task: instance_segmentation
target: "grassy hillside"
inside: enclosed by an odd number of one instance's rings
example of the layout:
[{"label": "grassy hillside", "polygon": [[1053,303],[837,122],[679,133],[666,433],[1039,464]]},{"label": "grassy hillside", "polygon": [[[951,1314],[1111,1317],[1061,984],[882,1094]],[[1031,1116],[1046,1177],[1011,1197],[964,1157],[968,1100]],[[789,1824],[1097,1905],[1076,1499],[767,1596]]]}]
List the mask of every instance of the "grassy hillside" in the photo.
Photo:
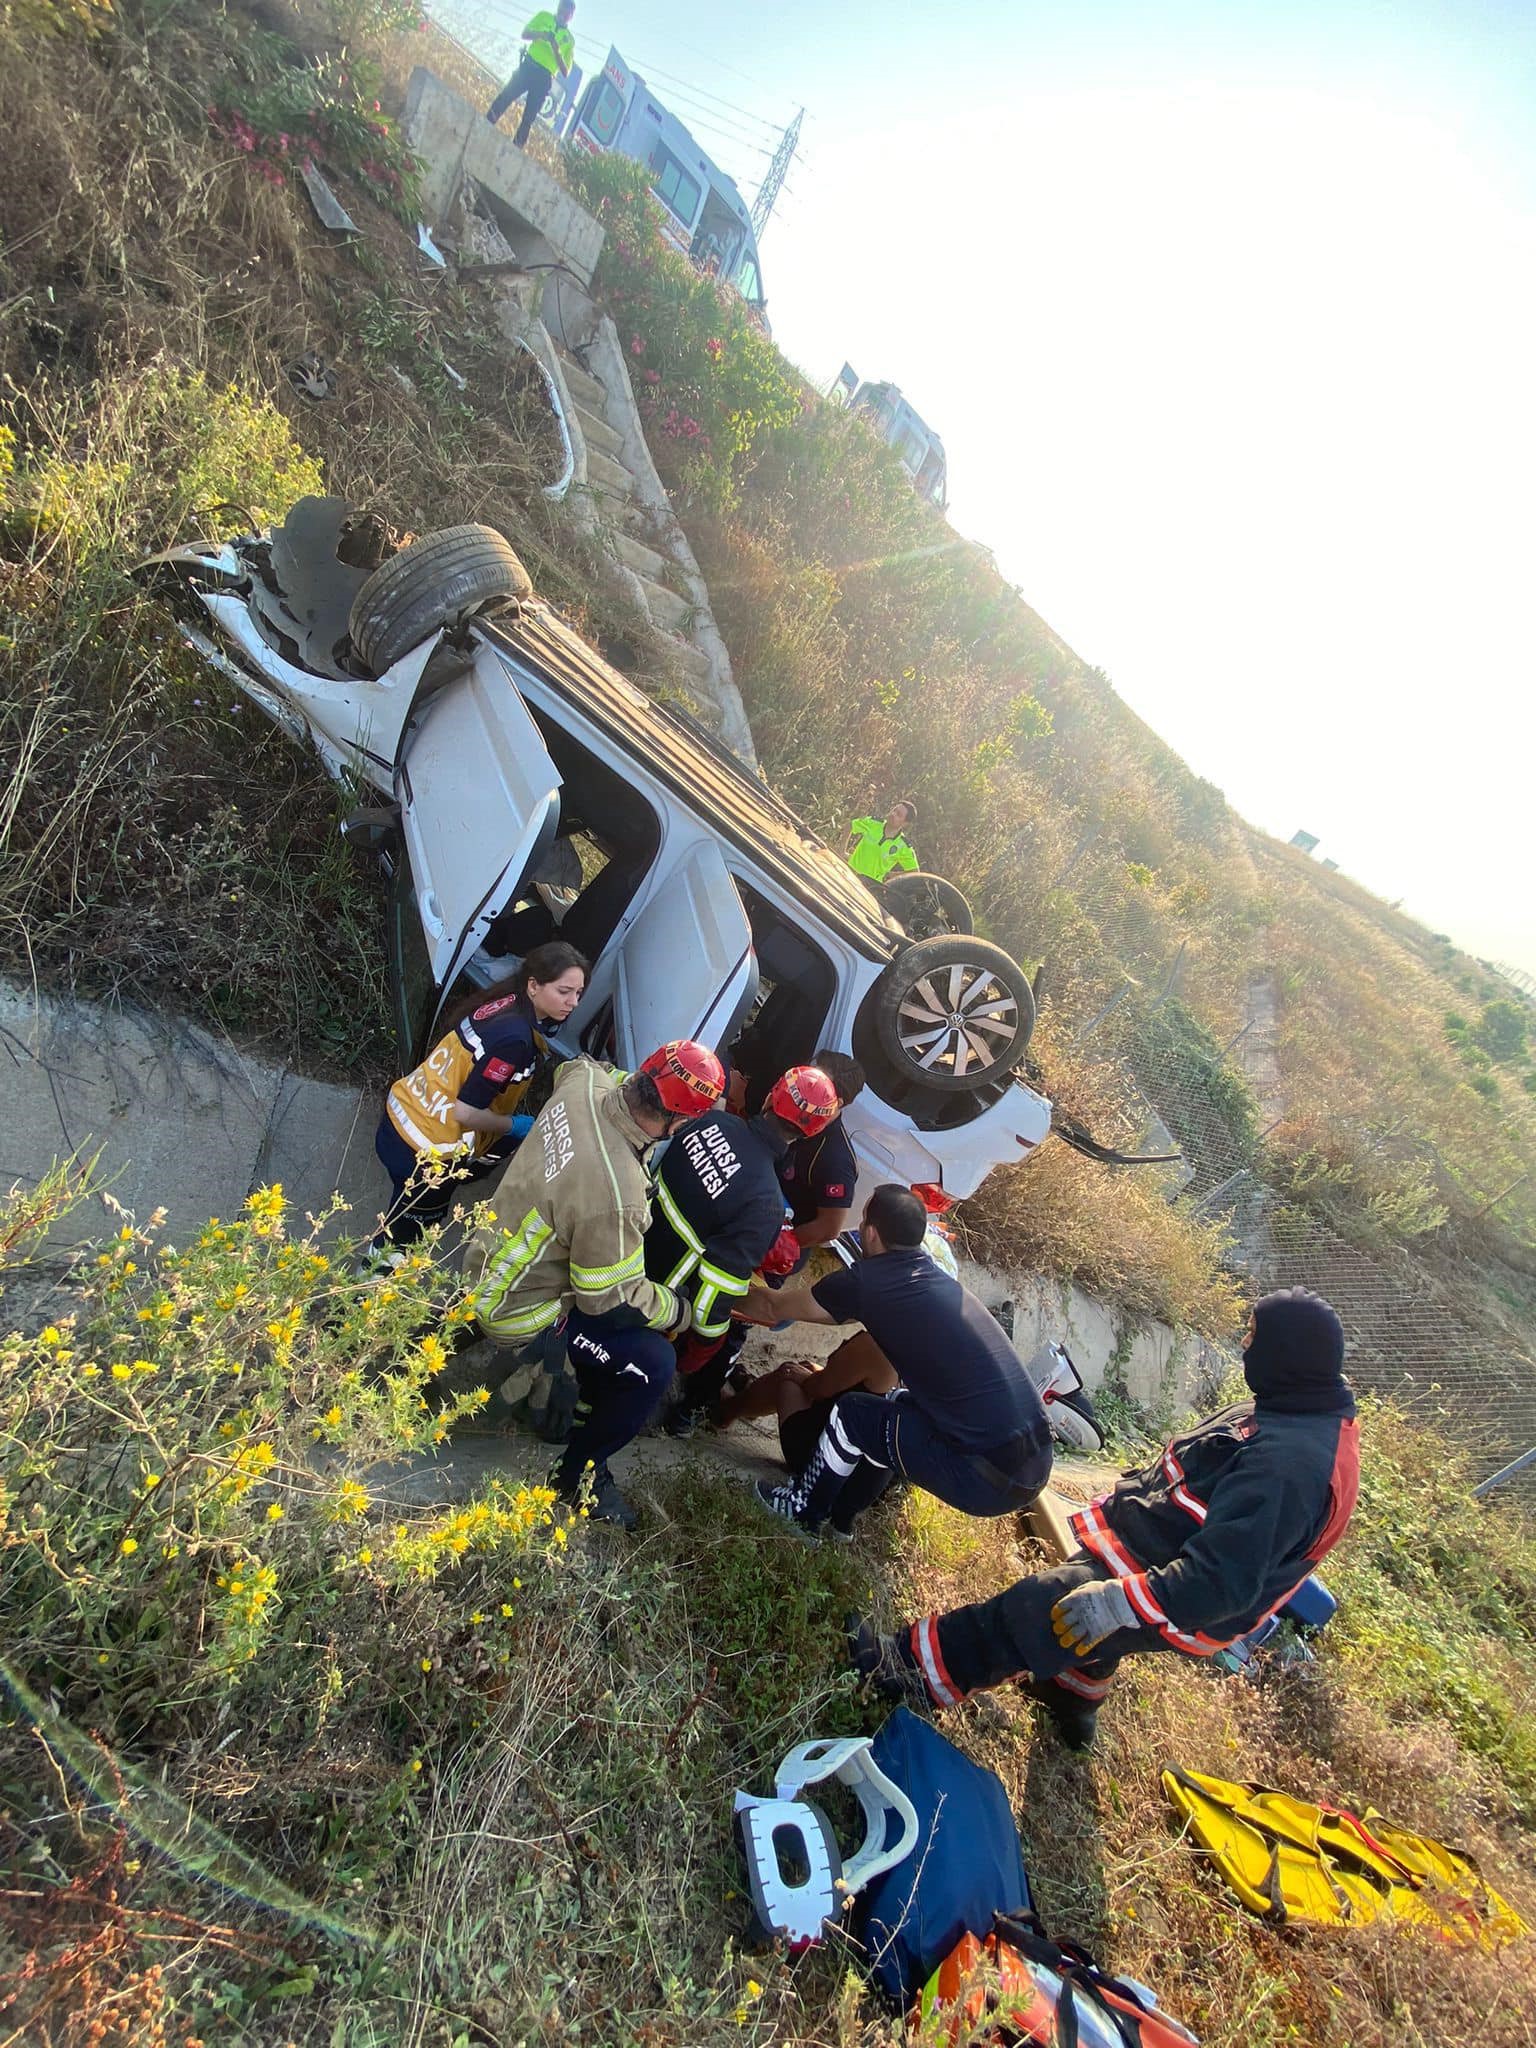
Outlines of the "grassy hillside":
[{"label": "grassy hillside", "polygon": [[[702,557],[769,773],[831,839],[851,816],[899,790],[917,798],[922,859],[965,885],[986,929],[1042,974],[1048,1004],[1075,1028],[1131,981],[1151,998],[1175,978],[1187,1014],[1219,1045],[1244,1025],[1254,980],[1270,982],[1280,1005],[1287,1111],[1270,1138],[1271,1165],[1287,1181],[1322,1156],[1339,1219],[1403,1242],[1439,1232],[1456,1252],[1536,1248],[1535,1009],[1493,973],[1359,887],[1255,833],[1118,698],[1109,679],[1070,651],[977,549],[914,497],[896,460],[861,422],[812,393],[740,313],[663,244],[641,172],[619,159],[555,162],[609,226],[598,282],[630,349],[637,394],[654,425],[653,450]],[[1486,1007],[1513,1001],[1517,1020],[1489,1051]]]},{"label": "grassy hillside", "polygon": [[[324,780],[188,664],[119,574],[136,549],[276,513],[320,477],[408,531],[479,517],[511,535],[546,593],[642,682],[676,687],[668,651],[605,580],[601,559],[542,498],[540,419],[508,364],[485,289],[424,279],[410,251],[412,168],[386,112],[425,39],[390,33],[411,11],[368,0],[333,8],[128,6],[114,16],[33,0],[8,12],[0,108],[23,172],[0,191],[0,372],[9,378],[2,578],[17,627],[5,647],[4,747],[16,784],[5,816],[0,949],[22,971],[186,1004],[320,1066],[387,1063],[371,882],[336,847]],[[1528,1273],[1536,1257],[1536,1070],[1523,1043],[1485,1050],[1485,1010],[1507,991],[1484,970],[1359,889],[1253,834],[939,516],[914,498],[895,460],[858,421],[819,399],[733,304],[664,247],[636,168],[613,158],[557,163],[609,229],[598,285],[624,336],[657,461],[702,558],[771,777],[826,834],[896,787],[917,797],[923,857],[967,887],[984,928],[1040,973],[1045,1015],[1036,1049],[1048,1088],[1089,1120],[1117,1128],[1128,1073],[1167,1036],[1151,1002],[1174,981],[1194,1053],[1217,1051],[1244,1023],[1255,978],[1268,979],[1279,1005],[1286,1113],[1267,1137],[1266,1169],[1351,1232]],[[1209,1239],[1178,1216],[1149,1230],[1143,1194],[1073,1156],[991,1190],[978,1229],[1014,1231],[1041,1261],[1166,1315],[1228,1330]],[[340,248],[312,220],[292,169],[314,152],[367,232]],[[1132,983],[1116,1014],[1119,1072],[1074,1050],[1081,1026]],[[306,404],[282,372],[306,348],[336,366],[336,399]]]},{"label": "grassy hillside", "polygon": [[[914,1495],[881,1512],[850,1550],[767,1529],[739,1486],[695,1459],[643,1493],[646,1521],[634,1542],[559,1515],[532,1473],[453,1506],[421,1505],[400,1487],[397,1462],[450,1425],[417,1398],[437,1359],[422,1319],[463,1314],[454,1286],[423,1256],[381,1290],[351,1278],[344,1248],[292,1237],[275,1191],[176,1249],[127,1224],[51,1290],[25,1264],[37,1230],[69,1197],[57,1186],[0,1215],[7,1297],[30,1301],[29,1334],[0,1337],[0,1684],[0,1992],[10,2039],[53,2043],[378,2045],[696,2048],[739,2042],[890,2048],[903,2037],[840,1942],[799,1961],[743,1948],[744,1901],[729,1828],[733,1787],[767,1788],[780,1755],[811,1734],[874,1730],[883,1711],[851,1690],[839,1656],[843,1609],[869,1605],[886,1621],[999,1588],[1031,1557],[1008,1522],[977,1525]],[[1092,1759],[1075,1758],[1007,1691],[947,1717],[945,1731],[1007,1784],[1047,1924],[1147,1982],[1210,2048],[1510,2048],[1536,2040],[1536,1972],[1530,1940],[1494,1957],[1409,1934],[1274,1932],[1248,1918],[1180,1840],[1157,1787],[1167,1761],[1362,1806],[1468,1847],[1510,1902],[1535,1919],[1536,1550],[1527,1531],[1469,1501],[1466,1472],[1443,1443],[1376,1409],[1365,1417],[1366,1481],[1354,1533],[1328,1572],[1343,1606],[1313,1665],[1268,1668],[1259,1686],[1166,1657],[1128,1666]]]},{"label": "grassy hillside", "polygon": [[[434,1361],[421,1324],[458,1306],[451,1282],[423,1264],[387,1300],[348,1279],[343,1250],[290,1241],[275,1197],[174,1252],[138,1222],[62,1276],[23,1266],[58,1188],[0,1217],[7,1295],[0,1350],[0,2009],[13,2038],[60,2043],[577,2043],[649,2048],[749,2041],[883,2048],[900,2037],[846,1953],[746,1955],[728,1802],[804,1734],[876,1725],[840,1670],[838,1618],[855,1601],[889,1618],[998,1587],[1021,1565],[1016,1532],[902,1502],[845,1553],[776,1537],[696,1462],[651,1492],[638,1545],[553,1519],[533,1480],[448,1511],[387,1502],[387,1467],[442,1426],[417,1400]],[[514,539],[543,591],[651,688],[676,687],[666,651],[604,582],[602,563],[541,499],[541,435],[479,289],[420,280],[411,253],[411,166],[390,126],[391,94],[421,46],[388,5],[0,0],[0,404],[0,959],[9,971],[188,1008],[309,1064],[379,1080],[389,1062],[378,900],[335,836],[335,796],[314,767],[184,652],[121,573],[135,549],[248,527],[323,479],[408,530],[484,518]],[[601,286],[629,347],[657,458],[703,560],[773,779],[828,833],[893,785],[918,797],[924,855],[965,882],[987,927],[1044,975],[1038,1058],[1056,1097],[1093,1123],[1135,1122],[1130,1080],[1176,1065],[1192,1095],[1305,1211],[1363,1245],[1405,1246],[1528,1322],[1536,1256],[1529,1065],[1488,972],[1358,888],[1252,833],[911,491],[865,428],[821,403],[733,307],[659,249],[646,203],[623,165],[572,167],[611,229]],[[1331,1574],[1344,1605],[1316,1666],[1249,1685],[1166,1659],[1132,1671],[1107,1710],[1100,1754],[1069,1759],[1016,1696],[966,1708],[948,1731],[1007,1782],[1048,1922],[1151,1984],[1211,2048],[1504,2048],[1536,2038],[1529,1944],[1497,1959],[1390,1935],[1278,1933],[1250,1922],[1180,1845],[1156,1791],[1164,1760],[1363,1804],[1467,1845],[1530,1917],[1536,1556],[1517,1515],[1479,1509],[1445,1439],[1373,1408],[1358,1525]],[[1216,1231],[1131,1177],[1054,1146],[971,1217],[983,1246],[1225,1335],[1241,1313]],[[1282,1118],[1273,1131],[1220,1059],[1262,980],[1276,999]],[[314,223],[291,171],[302,138],[368,233],[342,250]],[[337,397],[311,405],[283,372],[307,348],[335,365]],[[1140,986],[1085,1038],[1128,974]]]}]

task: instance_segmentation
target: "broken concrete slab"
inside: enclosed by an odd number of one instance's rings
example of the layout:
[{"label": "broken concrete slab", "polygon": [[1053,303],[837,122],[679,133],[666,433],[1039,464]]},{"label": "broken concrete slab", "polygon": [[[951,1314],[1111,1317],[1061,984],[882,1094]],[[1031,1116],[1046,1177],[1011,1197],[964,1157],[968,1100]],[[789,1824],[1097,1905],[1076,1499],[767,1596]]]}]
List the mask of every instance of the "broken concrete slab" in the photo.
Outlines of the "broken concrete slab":
[{"label": "broken concrete slab", "polygon": [[448,211],[465,175],[475,180],[516,254],[525,261],[565,262],[585,284],[590,284],[604,240],[604,228],[530,155],[490,125],[483,114],[423,67],[416,67],[408,84],[403,121],[407,143],[423,164],[421,187],[423,209],[429,224],[440,222]]},{"label": "broken concrete slab", "polygon": [[299,164],[299,175],[317,217],[323,226],[334,231],[356,234],[360,231],[327,182],[311,161],[305,160]]}]

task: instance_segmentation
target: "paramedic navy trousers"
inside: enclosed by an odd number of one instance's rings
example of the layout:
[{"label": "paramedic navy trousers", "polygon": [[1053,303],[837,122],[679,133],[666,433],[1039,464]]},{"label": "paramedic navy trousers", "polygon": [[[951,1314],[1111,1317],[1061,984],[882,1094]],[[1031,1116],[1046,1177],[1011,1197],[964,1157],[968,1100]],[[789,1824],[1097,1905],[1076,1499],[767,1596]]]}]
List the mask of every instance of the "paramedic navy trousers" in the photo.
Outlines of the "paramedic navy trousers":
[{"label": "paramedic navy trousers", "polygon": [[[839,1396],[833,1412],[843,1443],[863,1454],[862,1466],[850,1476],[834,1514],[840,1524],[874,1500],[893,1476],[907,1479],[959,1511],[978,1518],[992,1518],[1030,1506],[1050,1476],[1050,1444],[1038,1449],[1020,1440],[983,1455],[960,1446],[944,1436],[904,1390],[890,1396],[855,1391]],[[875,1473],[885,1468],[877,1484]]]},{"label": "paramedic navy trousers", "polygon": [[557,1469],[556,1485],[562,1490],[575,1489],[588,1462],[601,1471],[607,1459],[641,1432],[656,1411],[674,1375],[677,1354],[670,1338],[642,1326],[615,1329],[606,1321],[572,1309],[566,1324],[567,1355],[580,1391],[574,1426]]},{"label": "paramedic navy trousers", "polygon": [[968,1695],[1023,1676],[1054,1682],[1089,1705],[1102,1699],[1123,1656],[1169,1650],[1171,1646],[1154,1630],[1141,1627],[1117,1631],[1082,1657],[1061,1646],[1052,1629],[1051,1610],[1068,1592],[1111,1576],[1106,1567],[1082,1550],[1054,1568],[1022,1579],[993,1598],[924,1619],[912,1625],[910,1649],[937,1704],[952,1706]]}]

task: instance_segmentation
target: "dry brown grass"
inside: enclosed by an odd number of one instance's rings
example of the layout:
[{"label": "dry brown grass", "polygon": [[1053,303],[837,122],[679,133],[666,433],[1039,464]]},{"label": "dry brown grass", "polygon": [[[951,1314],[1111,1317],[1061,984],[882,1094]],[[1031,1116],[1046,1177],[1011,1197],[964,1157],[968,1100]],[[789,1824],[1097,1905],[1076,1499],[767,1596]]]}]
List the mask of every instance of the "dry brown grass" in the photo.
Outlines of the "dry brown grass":
[{"label": "dry brown grass", "polygon": [[[1259,1686],[1168,1655],[1127,1661],[1103,1711],[1099,1747],[1086,1759],[1064,1751],[1035,1708],[1005,1688],[943,1719],[944,1732],[1003,1779],[1018,1818],[1038,1907],[1051,1933],[1083,1942],[1106,1964],[1153,1986],[1164,2005],[1210,2048],[1264,2048],[1299,2041],[1311,2048],[1426,2048],[1525,2048],[1536,2039],[1536,1949],[1529,1940],[1491,1957],[1386,1927],[1344,1932],[1267,1928],[1242,1909],[1198,1853],[1183,1840],[1160,1788],[1159,1772],[1168,1763],[1282,1787],[1302,1797],[1359,1809],[1370,1803],[1399,1822],[1469,1850],[1498,1889],[1536,1927],[1536,1844],[1514,1821],[1496,1771],[1459,1747],[1442,1722],[1394,1723],[1363,1702],[1325,1639],[1318,1666],[1274,1672]],[[963,1560],[935,1566],[931,1544],[898,1566],[890,1615],[919,1613],[981,1596],[1016,1575],[1011,1532],[987,1524]]]},{"label": "dry brown grass", "polygon": [[[1059,1275],[1131,1313],[1190,1328],[1219,1341],[1231,1342],[1242,1326],[1242,1290],[1224,1263],[1230,1247],[1224,1228],[1171,1208],[1158,1170],[1109,1167],[1090,1160],[1053,1135],[1026,1164],[997,1170],[957,1213],[972,1254],[1007,1271],[1035,1271]],[[1040,1069],[1040,1084],[1052,1101],[1113,1143],[1134,1148],[1141,1138],[1123,1066],[1073,1042],[1055,1003],[1045,1006],[1032,1049]]]},{"label": "dry brown grass", "polygon": [[[320,771],[180,653],[168,618],[121,579],[136,554],[197,533],[236,531],[287,505],[241,471],[238,442],[198,447],[199,473],[220,480],[200,493],[184,476],[196,422],[158,397],[185,370],[206,374],[209,399],[238,382],[240,423],[287,421],[295,443],[323,465],[325,487],[380,508],[393,526],[418,530],[481,519],[514,541],[541,589],[599,644],[659,688],[673,679],[669,649],[604,574],[599,553],[540,492],[549,472],[548,423],[504,341],[489,294],[425,275],[404,227],[351,179],[334,179],[364,237],[338,248],[295,187],[268,184],[212,130],[204,109],[269,30],[319,47],[326,27],[277,1],[255,15],[127,9],[90,48],[5,37],[0,116],[12,145],[0,194],[0,370],[21,473],[0,541],[0,577],[17,629],[0,650],[7,676],[0,726],[8,792],[0,824],[6,854],[0,944],[11,967],[90,992],[171,1002],[318,1068],[391,1062],[380,923],[370,881],[335,836],[335,794]],[[337,400],[313,405],[291,390],[283,366],[307,348],[336,368]],[[33,506],[42,473],[58,516],[39,524]],[[444,357],[470,380],[462,397],[440,375]]]}]

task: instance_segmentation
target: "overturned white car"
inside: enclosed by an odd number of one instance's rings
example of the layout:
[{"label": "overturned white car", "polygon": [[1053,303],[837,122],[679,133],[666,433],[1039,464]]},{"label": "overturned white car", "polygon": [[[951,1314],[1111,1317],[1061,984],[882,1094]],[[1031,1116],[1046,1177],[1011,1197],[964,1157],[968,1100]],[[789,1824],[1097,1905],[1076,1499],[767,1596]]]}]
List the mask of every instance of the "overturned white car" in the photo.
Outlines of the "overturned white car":
[{"label": "overturned white car", "polygon": [[1051,1105],[1017,1075],[1035,1012],[1028,978],[998,946],[961,932],[912,940],[851,870],[700,726],[643,696],[541,603],[502,536],[476,525],[427,536],[371,568],[347,564],[357,517],[346,500],[305,498],[271,534],[166,551],[137,572],[173,596],[189,642],[296,737],[311,742],[339,781],[368,783],[385,801],[346,822],[382,855],[393,878],[392,947],[401,1059],[410,1064],[429,1046],[440,1007],[462,977],[489,982],[556,929],[594,962],[589,987],[556,1043],[628,1066],[673,1036],[728,1047],[746,1026],[775,1071],[829,1045],[853,1052],[870,1084],[845,1117],[863,1169],[859,1200],[879,1181],[897,1179],[957,1200],[973,1193],[994,1165],[1027,1157],[1051,1129]]}]

